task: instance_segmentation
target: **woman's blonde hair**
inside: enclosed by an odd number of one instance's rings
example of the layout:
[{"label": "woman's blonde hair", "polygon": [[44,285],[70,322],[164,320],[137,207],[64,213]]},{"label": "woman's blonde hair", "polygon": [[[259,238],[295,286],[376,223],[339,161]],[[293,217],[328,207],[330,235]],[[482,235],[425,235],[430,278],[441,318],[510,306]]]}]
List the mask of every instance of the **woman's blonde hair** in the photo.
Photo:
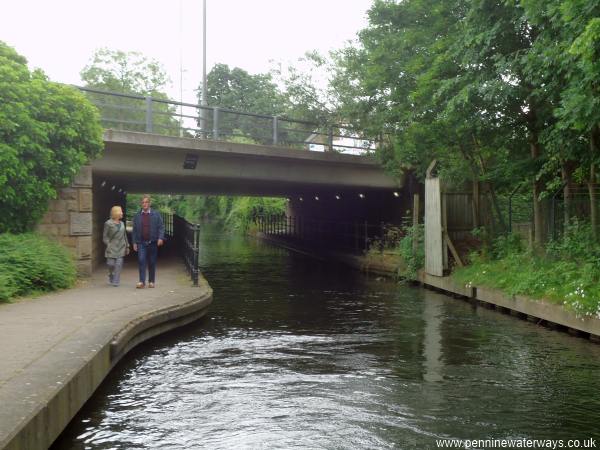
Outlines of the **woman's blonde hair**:
[{"label": "woman's blonde hair", "polygon": [[111,219],[115,219],[119,213],[122,214],[123,214],[123,212],[121,206],[114,206],[111,208],[110,215]]}]

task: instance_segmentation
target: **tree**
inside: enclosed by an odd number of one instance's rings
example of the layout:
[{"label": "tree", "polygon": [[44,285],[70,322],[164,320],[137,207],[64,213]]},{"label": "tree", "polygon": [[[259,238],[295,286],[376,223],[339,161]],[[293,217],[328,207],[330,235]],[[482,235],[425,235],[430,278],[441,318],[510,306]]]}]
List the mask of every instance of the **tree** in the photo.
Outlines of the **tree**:
[{"label": "tree", "polygon": [[2,214],[0,221],[0,232],[22,232],[32,229],[46,211],[48,201],[57,196],[57,188],[70,184],[83,164],[98,156],[103,148],[102,131],[96,110],[77,89],[49,81],[42,71],[29,72],[25,58],[16,53],[14,49],[0,41],[0,207]]},{"label": "tree", "polygon": [[598,201],[596,192],[598,167],[600,163],[600,5],[597,1],[587,0],[567,0],[556,5],[557,17],[556,26],[563,30],[563,40],[567,51],[560,54],[566,81],[560,94],[560,105],[556,110],[556,115],[559,119],[558,128],[579,134],[579,141],[587,142],[587,150],[581,156],[582,165],[585,169],[590,202],[590,215],[594,237],[598,238]]},{"label": "tree", "polygon": [[[207,97],[208,105],[226,109],[237,112],[273,116],[284,115],[288,109],[288,101],[273,82],[270,74],[259,74],[253,75],[242,69],[236,67],[231,70],[227,64],[216,64],[207,75]],[[219,118],[219,133],[226,138],[237,136],[249,137],[258,143],[267,144],[272,142],[273,129],[272,120],[268,117],[256,117],[222,111]],[[212,124],[210,116],[209,121],[205,127],[210,130]],[[202,88],[200,85],[198,97],[200,101]],[[198,125],[202,128],[201,120],[199,118]]]},{"label": "tree", "polygon": [[[535,236],[537,244],[543,243],[545,228],[540,200],[546,187],[542,169],[548,158],[540,137],[554,124],[553,107],[557,103],[556,83],[553,78],[554,65],[543,65],[535,50],[544,46],[539,38],[543,34],[545,44],[556,34],[543,11],[546,5],[537,5],[535,21],[526,11],[522,2],[487,0],[456,0],[445,2],[426,0],[408,0],[401,2],[376,0],[369,12],[369,26],[359,33],[359,46],[346,48],[337,54],[339,70],[333,82],[340,95],[343,114],[352,118],[358,128],[383,131],[389,136],[388,145],[380,151],[382,161],[389,170],[396,173],[410,167],[422,176],[432,158],[439,160],[447,178],[459,182],[466,179],[487,182],[497,218],[503,220],[495,192],[528,179],[532,186]],[[553,33],[542,34],[551,28]]]},{"label": "tree", "polygon": [[[284,68],[281,64],[277,64],[270,72],[286,98],[288,106],[287,117],[323,124],[331,123],[335,121],[337,110],[337,98],[329,85],[331,74],[335,72],[335,68],[330,60],[321,55],[317,51],[306,52],[304,56],[298,59],[295,63]],[[339,116],[336,121],[344,121]]]},{"label": "tree", "polygon": [[[413,0],[404,2],[376,1],[369,12],[369,26],[359,33],[359,47],[348,47],[334,54],[337,61],[336,74],[333,78],[333,86],[338,94],[341,107],[339,114],[350,119],[355,127],[373,135],[384,133],[386,144],[379,151],[380,158],[387,170],[400,178],[407,168],[413,169],[419,177],[424,177],[426,169],[433,159],[439,160],[443,177],[459,185],[467,181],[477,184],[481,181],[488,182],[493,204],[497,204],[493,183],[505,182],[506,173],[498,169],[506,162],[509,146],[501,137],[506,135],[507,127],[497,121],[480,90],[468,77],[473,68],[463,62],[463,56],[457,52],[456,41],[469,10],[467,1],[457,0],[446,2],[423,0]],[[497,205],[497,217],[502,224],[502,216]]]},{"label": "tree", "polygon": [[[91,61],[80,73],[86,87],[105,91],[145,97],[151,97],[156,100],[169,100],[164,90],[169,80],[163,68],[158,61],[148,58],[137,52],[126,52],[104,48],[96,51]],[[134,131],[146,131],[146,103],[144,99],[113,96],[89,92],[87,94],[101,111],[103,121],[108,128],[122,128]],[[176,118],[177,111],[175,106],[160,102],[152,102],[153,116],[153,131],[160,134],[173,135],[180,135],[182,126]]]}]

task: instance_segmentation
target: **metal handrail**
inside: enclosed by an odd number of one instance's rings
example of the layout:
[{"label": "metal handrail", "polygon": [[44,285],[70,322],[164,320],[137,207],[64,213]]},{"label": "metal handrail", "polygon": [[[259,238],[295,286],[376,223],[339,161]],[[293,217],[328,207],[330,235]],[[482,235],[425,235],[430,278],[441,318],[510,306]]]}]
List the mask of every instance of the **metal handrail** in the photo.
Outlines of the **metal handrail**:
[{"label": "metal handrail", "polygon": [[189,222],[182,217],[177,215],[173,215],[173,230],[175,243],[190,275],[194,286],[198,286],[199,280],[199,248],[200,238],[199,234],[200,228],[200,224],[193,224]]},{"label": "metal handrail", "polygon": [[[128,105],[113,104],[101,101],[96,97],[90,98],[99,108],[129,110],[145,115],[145,132],[153,132],[155,126],[162,128],[169,128],[162,124],[155,123],[154,116],[163,117],[170,117],[180,122],[173,124],[173,129],[184,130],[183,119],[196,120],[201,126],[196,130],[200,130],[201,136],[196,137],[217,139],[221,136],[227,135],[225,124],[221,125],[221,121],[227,122],[231,120],[233,115],[238,118],[243,117],[251,117],[270,121],[263,128],[243,122],[237,124],[242,127],[265,135],[254,135],[250,132],[239,135],[253,139],[257,139],[264,145],[272,145],[277,146],[293,144],[309,145],[313,142],[305,141],[292,141],[286,138],[285,133],[303,133],[309,135],[323,136],[327,138],[327,143],[318,143],[331,151],[335,148],[369,150],[361,145],[356,146],[333,143],[334,138],[347,138],[368,141],[371,145],[379,143],[377,139],[371,139],[363,135],[339,134],[334,134],[333,130],[349,130],[349,127],[337,124],[325,123],[320,124],[316,122],[293,119],[282,116],[260,114],[243,111],[238,111],[222,107],[206,106],[128,93],[112,92],[94,88],[74,86],[82,91],[93,94],[143,101],[145,106],[138,108]],[[144,122],[133,121],[122,118],[102,117],[105,122],[126,124],[144,125]],[[209,111],[213,114],[200,114],[196,116],[176,111],[180,107],[194,108],[198,111]],[[282,123],[308,126],[312,129],[281,127]],[[154,110],[153,104],[159,104],[171,106],[168,110]]]},{"label": "metal handrail", "polygon": [[257,215],[254,220],[258,230],[264,234],[299,242],[310,245],[316,245],[320,248],[339,249],[351,250],[357,252],[365,252],[374,246],[379,249],[394,248],[405,233],[398,226],[382,222],[374,224],[367,221],[354,221],[350,222],[289,216],[279,214],[277,215]]}]

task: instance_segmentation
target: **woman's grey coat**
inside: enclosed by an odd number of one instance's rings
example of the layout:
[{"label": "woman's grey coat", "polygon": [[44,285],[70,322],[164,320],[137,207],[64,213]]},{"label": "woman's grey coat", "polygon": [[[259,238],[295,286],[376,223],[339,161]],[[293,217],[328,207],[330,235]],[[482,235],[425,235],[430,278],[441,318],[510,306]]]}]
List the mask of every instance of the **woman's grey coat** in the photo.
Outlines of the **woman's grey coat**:
[{"label": "woman's grey coat", "polygon": [[124,222],[117,224],[111,218],[104,223],[103,236],[103,241],[106,246],[105,257],[108,258],[118,258],[126,256],[129,245]]}]

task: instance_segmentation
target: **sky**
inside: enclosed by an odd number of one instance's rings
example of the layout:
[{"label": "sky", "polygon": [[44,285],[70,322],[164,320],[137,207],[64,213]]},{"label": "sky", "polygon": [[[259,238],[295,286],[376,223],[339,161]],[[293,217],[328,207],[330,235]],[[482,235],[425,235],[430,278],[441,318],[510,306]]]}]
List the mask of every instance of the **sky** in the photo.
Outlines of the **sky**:
[{"label": "sky", "polygon": [[[202,0],[1,0],[0,39],[14,48],[29,61],[30,68],[40,68],[54,81],[82,85],[79,73],[89,62],[95,50],[102,47],[125,51],[137,51],[160,62],[171,80],[166,92],[174,99],[195,103],[197,90],[202,78]],[[325,55],[331,50],[342,48],[348,40],[356,39],[356,33],[367,25],[366,13],[373,0],[207,0],[207,72],[217,62],[244,69],[253,74],[267,72],[278,62],[286,66],[294,63],[308,51],[316,50]]]}]

